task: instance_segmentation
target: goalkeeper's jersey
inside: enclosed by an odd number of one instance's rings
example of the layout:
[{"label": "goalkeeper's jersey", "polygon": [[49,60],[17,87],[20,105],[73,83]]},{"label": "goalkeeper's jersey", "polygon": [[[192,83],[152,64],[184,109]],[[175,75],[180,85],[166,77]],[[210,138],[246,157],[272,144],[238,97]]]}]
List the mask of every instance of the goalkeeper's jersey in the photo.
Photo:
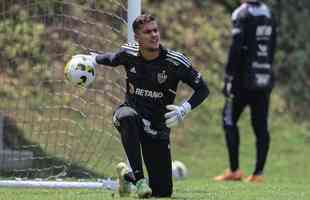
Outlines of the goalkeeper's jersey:
[{"label": "goalkeeper's jersey", "polygon": [[178,84],[181,81],[190,86],[194,91],[194,93],[188,101],[191,105],[192,109],[201,103],[207,96],[209,92],[206,82],[202,78],[201,74],[194,69],[189,59],[181,53],[167,49],[161,46],[160,49],[160,56],[153,60],[145,60],[140,54],[138,45],[134,45],[124,44],[118,52],[101,54],[96,56],[97,63],[109,66],[117,66],[121,65],[125,67],[127,77],[126,80],[126,96],[125,103],[131,106],[140,114],[142,118],[150,122],[151,129],[162,130],[170,131],[165,125],[164,114],[167,112],[166,105],[173,104],[176,96],[176,92]]}]

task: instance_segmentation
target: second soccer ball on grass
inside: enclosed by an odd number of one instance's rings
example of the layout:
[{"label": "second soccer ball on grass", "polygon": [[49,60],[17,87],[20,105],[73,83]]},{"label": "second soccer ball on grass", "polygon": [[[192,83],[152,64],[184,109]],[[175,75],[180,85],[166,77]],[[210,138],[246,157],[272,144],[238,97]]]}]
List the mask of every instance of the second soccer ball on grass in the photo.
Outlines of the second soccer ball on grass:
[{"label": "second soccer ball on grass", "polygon": [[175,160],[173,161],[172,162],[172,175],[176,180],[180,180],[184,179],[188,177],[188,170],[184,163],[180,161],[176,160]]}]

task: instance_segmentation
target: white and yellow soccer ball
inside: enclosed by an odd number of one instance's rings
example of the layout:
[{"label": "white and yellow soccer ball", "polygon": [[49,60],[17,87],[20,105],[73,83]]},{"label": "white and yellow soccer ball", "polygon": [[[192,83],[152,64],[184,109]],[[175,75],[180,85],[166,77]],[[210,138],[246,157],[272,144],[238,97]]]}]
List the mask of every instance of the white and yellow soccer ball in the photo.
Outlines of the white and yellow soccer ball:
[{"label": "white and yellow soccer ball", "polygon": [[188,170],[184,163],[180,161],[176,160],[175,160],[173,161],[172,162],[172,175],[176,180],[180,180],[184,179],[188,177]]},{"label": "white and yellow soccer ball", "polygon": [[64,70],[65,76],[68,81],[74,85],[78,86],[85,87],[89,86],[95,79],[96,75],[95,68],[96,66],[92,59],[90,55],[77,55],[72,57],[66,65]]}]

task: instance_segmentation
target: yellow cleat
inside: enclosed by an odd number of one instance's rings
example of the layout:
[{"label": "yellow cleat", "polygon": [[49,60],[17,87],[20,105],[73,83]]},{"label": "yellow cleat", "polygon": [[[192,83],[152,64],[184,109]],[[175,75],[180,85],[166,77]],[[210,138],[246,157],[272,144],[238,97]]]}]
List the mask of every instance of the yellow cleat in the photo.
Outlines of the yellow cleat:
[{"label": "yellow cleat", "polygon": [[116,167],[116,169],[118,177],[119,185],[118,190],[120,197],[128,197],[130,195],[131,191],[131,186],[129,181],[125,180],[124,176],[129,172],[129,168],[128,167],[124,162],[120,162]]}]

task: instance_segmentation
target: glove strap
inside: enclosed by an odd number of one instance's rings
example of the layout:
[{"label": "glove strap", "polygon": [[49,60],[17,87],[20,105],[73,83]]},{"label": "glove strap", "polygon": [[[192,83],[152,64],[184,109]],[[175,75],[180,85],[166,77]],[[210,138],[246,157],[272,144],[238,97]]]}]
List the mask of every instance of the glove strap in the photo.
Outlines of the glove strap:
[{"label": "glove strap", "polygon": [[183,107],[186,113],[189,113],[187,112],[191,111],[191,104],[187,101],[185,101],[181,106]]},{"label": "glove strap", "polygon": [[190,112],[191,108],[191,104],[189,102],[185,101],[181,106],[182,109],[180,109],[182,121],[184,119],[186,114],[189,112]]}]

